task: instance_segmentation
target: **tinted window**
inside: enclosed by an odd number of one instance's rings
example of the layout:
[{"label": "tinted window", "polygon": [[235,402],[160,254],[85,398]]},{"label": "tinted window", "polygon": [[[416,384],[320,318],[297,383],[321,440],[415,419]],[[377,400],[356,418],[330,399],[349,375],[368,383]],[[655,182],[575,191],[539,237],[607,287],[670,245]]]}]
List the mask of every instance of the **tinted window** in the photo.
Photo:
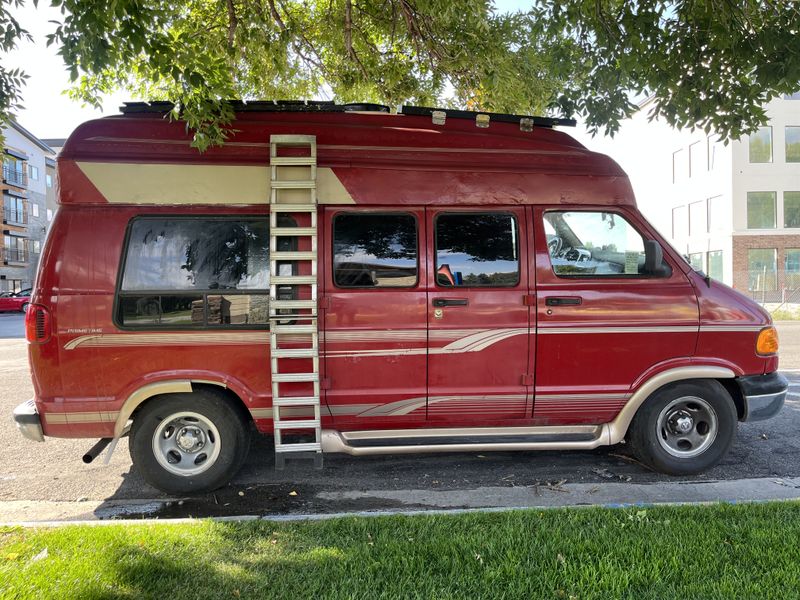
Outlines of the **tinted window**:
[{"label": "tinted window", "polygon": [[[127,327],[214,327],[253,326],[263,328],[269,325],[269,283],[270,273],[268,217],[237,218],[140,218],[133,221],[130,231],[117,310],[118,322]],[[296,249],[296,238],[280,237],[280,250]],[[283,261],[277,265],[280,274],[293,274],[295,264]],[[280,286],[277,291],[279,298],[293,298],[291,286]],[[281,226],[293,226],[294,222],[282,216],[279,222]]]},{"label": "tinted window", "polygon": [[414,287],[417,281],[417,243],[416,220],[412,215],[404,214],[339,214],[333,220],[333,269],[334,283],[340,287]]},{"label": "tinted window", "polygon": [[269,239],[267,219],[238,220],[220,219],[147,219],[136,219],[131,228],[122,286],[122,291],[148,290],[269,289]]},{"label": "tinted window", "polygon": [[463,286],[513,287],[519,282],[519,258],[517,229],[515,218],[511,215],[504,213],[491,213],[487,214],[440,214],[436,220],[436,279],[438,285],[447,287]]},{"label": "tinted window", "polygon": [[[544,214],[548,250],[554,272],[560,276],[625,276],[650,274],[647,269],[643,237],[619,214],[600,212],[568,212],[552,211]],[[669,274],[669,268],[662,263],[653,273],[663,277]]]}]

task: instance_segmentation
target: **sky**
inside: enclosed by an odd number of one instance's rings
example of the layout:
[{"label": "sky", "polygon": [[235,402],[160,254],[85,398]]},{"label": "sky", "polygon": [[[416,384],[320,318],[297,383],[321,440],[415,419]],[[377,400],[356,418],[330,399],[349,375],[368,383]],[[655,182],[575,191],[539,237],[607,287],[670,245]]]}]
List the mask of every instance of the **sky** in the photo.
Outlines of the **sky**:
[{"label": "sky", "polygon": [[[33,7],[32,0],[27,0],[22,8],[11,8],[12,13],[33,38],[30,42],[21,42],[16,50],[6,55],[0,54],[0,59],[7,68],[21,67],[30,77],[22,91],[24,108],[17,111],[16,119],[21,125],[40,138],[65,138],[81,123],[88,120],[118,113],[123,102],[134,100],[127,92],[119,92],[103,97],[101,110],[80,103],[69,98],[63,91],[70,87],[69,75],[55,46],[46,46],[46,35],[54,30],[56,25],[50,22],[61,20],[60,11],[49,6],[48,0],[40,0],[38,8]],[[507,12],[526,7],[530,3],[523,0],[495,0],[496,9],[500,12]],[[592,148],[593,140],[581,127],[569,132],[580,141]]]}]

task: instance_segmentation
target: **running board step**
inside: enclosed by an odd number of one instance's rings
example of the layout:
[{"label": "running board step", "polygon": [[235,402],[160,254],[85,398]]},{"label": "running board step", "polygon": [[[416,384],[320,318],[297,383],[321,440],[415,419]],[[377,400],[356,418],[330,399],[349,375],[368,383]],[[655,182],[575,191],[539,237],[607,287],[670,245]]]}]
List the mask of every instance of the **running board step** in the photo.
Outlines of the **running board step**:
[{"label": "running board step", "polygon": [[315,396],[307,397],[295,397],[273,398],[273,405],[282,407],[299,406],[304,407],[317,405],[319,402],[319,398]]},{"label": "running board step", "polygon": [[317,276],[290,275],[279,276],[275,275],[270,278],[270,285],[311,285],[317,283]]},{"label": "running board step", "polygon": [[538,450],[590,449],[610,443],[608,424],[599,426],[552,426],[530,427],[438,429],[367,431],[340,432],[326,429],[322,431],[322,448],[324,452],[339,452],[357,456],[364,455],[456,452]]},{"label": "running board step", "polygon": [[271,235],[278,236],[317,236],[317,229],[314,227],[274,227],[270,229]]},{"label": "running board step", "polygon": [[317,205],[313,204],[270,204],[270,212],[317,212]]},{"label": "running board step", "polygon": [[289,383],[312,382],[319,382],[319,373],[276,373],[272,375],[272,383]]},{"label": "running board step", "polygon": [[315,348],[289,349],[278,349],[272,350],[271,355],[272,358],[315,358],[319,356],[318,348],[314,347]]},{"label": "running board step", "polygon": [[273,261],[282,261],[305,260],[315,260],[317,255],[316,252],[310,251],[276,251],[271,253],[270,260]]}]

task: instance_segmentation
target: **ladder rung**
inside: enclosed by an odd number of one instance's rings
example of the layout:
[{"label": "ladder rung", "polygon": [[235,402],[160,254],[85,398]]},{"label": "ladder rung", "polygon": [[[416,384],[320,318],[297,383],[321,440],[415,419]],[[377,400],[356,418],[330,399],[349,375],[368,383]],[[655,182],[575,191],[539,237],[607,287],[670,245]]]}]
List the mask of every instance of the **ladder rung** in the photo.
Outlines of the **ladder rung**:
[{"label": "ladder rung", "polygon": [[317,236],[317,229],[314,227],[275,227],[270,230],[271,235],[276,236]]},{"label": "ladder rung", "polygon": [[316,180],[273,180],[269,183],[272,189],[316,189]]},{"label": "ladder rung", "polygon": [[270,158],[270,165],[275,166],[311,166],[316,165],[316,158],[312,156],[296,157],[278,157],[274,156]]},{"label": "ladder rung", "polygon": [[312,275],[295,275],[277,276],[273,275],[270,279],[270,285],[311,285],[317,283],[317,277]]},{"label": "ladder rung", "polygon": [[[284,300],[270,299],[270,308],[278,310],[281,309],[317,309],[317,300]],[[274,318],[281,318],[287,321],[292,315],[274,315]]]},{"label": "ladder rung", "polygon": [[274,373],[271,380],[275,383],[304,382],[315,382],[319,381],[319,373]]},{"label": "ladder rung", "polygon": [[302,406],[315,406],[319,404],[319,397],[315,396],[309,397],[295,397],[273,398],[273,406],[283,407]]},{"label": "ladder rung", "polygon": [[312,251],[277,251],[271,253],[270,258],[271,261],[308,260],[315,260],[317,257],[317,253]]},{"label": "ladder rung", "polygon": [[279,212],[283,213],[288,212],[315,212],[318,208],[316,204],[270,204],[270,212]]},{"label": "ladder rung", "polygon": [[321,443],[310,442],[308,443],[301,443],[275,444],[275,452],[306,452],[308,451],[321,452]]},{"label": "ladder rung", "polygon": [[313,419],[309,420],[278,421],[274,422],[274,428],[279,430],[294,429],[315,429],[320,427],[320,421]]},{"label": "ladder rung", "polygon": [[312,135],[296,134],[272,134],[270,137],[270,143],[277,145],[288,145],[293,146],[310,144],[315,144],[316,140],[316,136]]},{"label": "ladder rung", "polygon": [[318,357],[318,348],[280,349],[271,350],[271,357],[276,358],[311,358]]},{"label": "ladder rung", "polygon": [[[303,325],[271,325],[271,333],[278,335],[310,334],[317,333],[317,324],[312,324],[310,325],[307,324]],[[281,320],[285,320],[285,317],[277,317]]]}]

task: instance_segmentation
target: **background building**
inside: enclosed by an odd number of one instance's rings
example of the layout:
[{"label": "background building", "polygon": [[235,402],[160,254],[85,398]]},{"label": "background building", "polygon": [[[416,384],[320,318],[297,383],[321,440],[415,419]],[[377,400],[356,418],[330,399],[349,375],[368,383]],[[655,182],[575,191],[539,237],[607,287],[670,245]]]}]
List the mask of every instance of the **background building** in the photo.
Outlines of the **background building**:
[{"label": "background building", "polygon": [[51,197],[55,207],[55,154],[51,148],[13,120],[3,131],[4,139],[1,191],[2,195],[2,217],[3,243],[0,247],[0,291],[16,291],[32,287],[42,246],[49,224],[53,217],[54,208],[48,208],[48,197]]},{"label": "background building", "polygon": [[715,133],[675,129],[658,120],[648,120],[653,100],[644,101],[635,116],[625,122],[615,139],[586,140],[589,147],[607,153],[616,159],[630,176],[641,210],[695,267],[762,302],[800,302],[800,93],[775,99],[765,106],[770,122],[753,134],[724,144]]}]

